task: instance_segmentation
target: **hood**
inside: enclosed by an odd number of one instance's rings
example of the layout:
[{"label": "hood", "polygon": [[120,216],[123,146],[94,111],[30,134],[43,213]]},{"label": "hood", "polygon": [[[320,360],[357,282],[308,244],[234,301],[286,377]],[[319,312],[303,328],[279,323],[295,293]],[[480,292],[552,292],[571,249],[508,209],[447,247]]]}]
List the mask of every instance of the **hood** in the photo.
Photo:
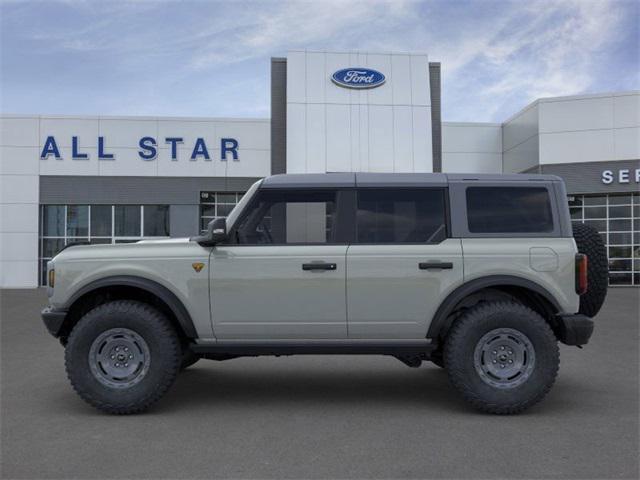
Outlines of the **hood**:
[{"label": "hood", "polygon": [[202,248],[196,242],[192,242],[186,238],[170,238],[151,240],[141,240],[133,243],[99,244],[90,245],[86,244],[70,245],[65,248],[54,257],[53,261],[57,262],[68,260],[85,260],[90,259],[103,260],[129,258],[158,257],[173,255],[193,254],[193,251]]}]

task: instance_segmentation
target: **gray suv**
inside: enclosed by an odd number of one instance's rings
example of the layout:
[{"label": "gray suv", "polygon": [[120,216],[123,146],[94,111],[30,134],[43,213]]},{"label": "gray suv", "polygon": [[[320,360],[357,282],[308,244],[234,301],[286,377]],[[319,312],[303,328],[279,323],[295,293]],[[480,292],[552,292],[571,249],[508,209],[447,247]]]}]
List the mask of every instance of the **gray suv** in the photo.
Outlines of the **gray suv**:
[{"label": "gray suv", "polygon": [[587,343],[593,331],[593,320],[605,299],[607,282],[606,252],[598,233],[580,224],[573,232],[562,179],[543,175],[476,175],[337,173],[276,175],[254,183],[228,217],[212,220],[206,233],[193,238],[143,241],[133,244],[72,246],[59,253],[48,265],[49,306],[41,313],[47,328],[65,347],[65,363],[72,386],[85,401],[106,412],[124,414],[143,411],[163,396],[181,370],[201,359],[225,360],[246,356],[310,354],[379,354],[393,356],[412,368],[427,360],[446,369],[453,387],[473,406],[485,412],[504,414],[520,412],[541,400],[553,385],[559,366],[558,342],[579,346]]}]

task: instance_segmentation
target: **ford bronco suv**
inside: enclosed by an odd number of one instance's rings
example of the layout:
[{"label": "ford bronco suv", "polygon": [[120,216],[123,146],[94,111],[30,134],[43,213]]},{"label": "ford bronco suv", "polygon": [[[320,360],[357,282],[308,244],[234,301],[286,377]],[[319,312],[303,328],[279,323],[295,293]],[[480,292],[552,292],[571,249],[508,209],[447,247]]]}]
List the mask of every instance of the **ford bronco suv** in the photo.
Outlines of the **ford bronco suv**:
[{"label": "ford bronco suv", "polygon": [[581,346],[590,340],[594,317],[605,299],[607,282],[607,255],[598,233],[580,224],[572,231],[564,184],[559,177],[544,175],[479,175],[338,173],[275,175],[254,183],[228,217],[212,220],[206,233],[193,238],[141,241],[134,244],[74,246],[59,253],[48,265],[48,306],[42,314],[47,329],[65,345],[65,364],[72,387],[85,401],[103,411],[120,414],[142,412],[163,396],[181,370],[201,359],[226,360],[245,356],[311,354],[380,354],[394,357],[413,368],[428,360],[446,369],[451,383],[471,405],[483,411],[501,414],[520,412],[541,400],[553,385],[559,366],[559,343]]}]

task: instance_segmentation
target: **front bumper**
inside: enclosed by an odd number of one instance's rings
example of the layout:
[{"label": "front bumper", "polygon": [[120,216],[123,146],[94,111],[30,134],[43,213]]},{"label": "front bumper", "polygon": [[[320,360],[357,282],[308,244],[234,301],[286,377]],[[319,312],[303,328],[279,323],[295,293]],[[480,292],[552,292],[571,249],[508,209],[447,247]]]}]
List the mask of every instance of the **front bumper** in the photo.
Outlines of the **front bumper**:
[{"label": "front bumper", "polygon": [[63,327],[64,321],[67,315],[67,310],[57,309],[49,306],[42,310],[41,315],[44,323],[46,327],[50,334],[57,338],[59,337]]},{"label": "front bumper", "polygon": [[594,323],[592,319],[582,314],[574,314],[570,315],[558,315],[558,329],[557,333],[560,341],[567,345],[578,346],[587,344],[593,332],[594,327]]}]

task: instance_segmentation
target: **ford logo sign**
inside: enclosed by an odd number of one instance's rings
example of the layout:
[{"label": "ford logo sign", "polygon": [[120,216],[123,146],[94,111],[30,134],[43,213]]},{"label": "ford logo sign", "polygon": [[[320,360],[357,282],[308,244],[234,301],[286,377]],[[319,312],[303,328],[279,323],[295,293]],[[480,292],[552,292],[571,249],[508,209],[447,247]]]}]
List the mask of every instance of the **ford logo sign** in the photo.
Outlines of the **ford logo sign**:
[{"label": "ford logo sign", "polygon": [[336,71],[331,78],[334,83],[342,87],[356,89],[366,89],[378,87],[385,82],[385,76],[376,70],[364,68],[346,68]]}]

